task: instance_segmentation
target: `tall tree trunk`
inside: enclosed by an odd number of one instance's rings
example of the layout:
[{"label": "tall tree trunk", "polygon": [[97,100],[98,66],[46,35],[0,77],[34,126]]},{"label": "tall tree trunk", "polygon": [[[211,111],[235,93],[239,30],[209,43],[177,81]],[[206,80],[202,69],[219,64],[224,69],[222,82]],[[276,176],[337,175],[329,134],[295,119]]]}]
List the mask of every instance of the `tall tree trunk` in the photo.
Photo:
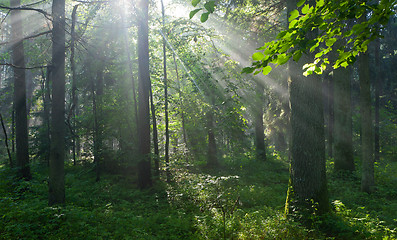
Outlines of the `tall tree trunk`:
[{"label": "tall tree trunk", "polygon": [[[346,68],[341,67],[334,70],[333,78],[334,80],[334,117],[335,121],[334,134],[334,158],[335,164],[334,166],[335,170],[341,170],[354,171],[355,168],[354,163],[353,151],[352,134],[352,125],[351,102],[351,76],[350,67]],[[339,46],[343,44],[339,39],[335,46]]]},{"label": "tall tree trunk", "polygon": [[97,72],[96,80],[96,84],[92,83],[93,106],[94,122],[94,161],[96,172],[96,182],[100,181],[101,171],[101,166],[103,159],[103,154],[102,156],[103,148],[103,127],[102,110],[103,100],[102,102],[103,94],[103,70],[101,65]]},{"label": "tall tree trunk", "polygon": [[380,41],[378,38],[375,43],[375,59],[376,77],[374,85],[375,89],[375,130],[374,134],[375,154],[375,160],[377,163],[380,159],[380,129],[379,125],[380,121],[380,102],[381,80],[380,58],[379,50],[380,52]]},{"label": "tall tree trunk", "polygon": [[365,192],[369,193],[373,192],[375,184],[374,178],[373,139],[372,131],[373,131],[371,108],[370,76],[369,69],[369,58],[368,53],[360,53],[359,60],[359,71],[360,93],[360,102],[361,124],[361,137],[362,141],[361,145],[362,157],[362,169],[361,190]]},{"label": "tall tree trunk", "polygon": [[125,20],[124,11],[121,11],[122,28],[122,32],[124,40],[125,49],[127,54],[128,67],[129,75],[131,79],[132,88],[133,102],[134,100],[133,105],[135,117],[135,123],[137,127],[138,125],[138,111],[137,104],[136,89],[135,80],[133,72],[133,67],[132,63],[130,50],[128,36],[128,29],[126,25]]},{"label": "tall tree trunk", "polygon": [[255,130],[255,135],[256,155],[256,159],[260,161],[262,161],[266,160],[265,136],[264,133],[263,110],[264,100],[263,96],[264,92],[264,88],[262,84],[258,82],[255,84],[257,85],[256,90],[257,91],[256,95],[256,104],[254,112]]},{"label": "tall tree trunk", "polygon": [[51,130],[51,148],[50,157],[49,180],[49,205],[62,204],[65,202],[65,183],[64,179],[65,175],[64,171],[65,151],[65,132],[66,128],[65,123],[65,0],[53,0],[52,11],[53,19],[52,40],[53,44],[52,55],[52,69],[51,73],[52,87],[52,107]]},{"label": "tall tree trunk", "polygon": [[75,52],[75,45],[76,35],[75,31],[76,15],[79,4],[78,4],[73,7],[72,14],[71,36],[70,51],[71,51],[70,58],[70,65],[72,77],[72,105],[73,111],[72,130],[73,134],[72,135],[72,149],[73,159],[73,163],[75,166],[77,162],[76,155],[76,145],[78,141],[77,131],[76,130],[77,126],[76,121],[76,114],[78,106],[77,107],[78,101],[78,97],[76,93],[77,89],[77,80],[76,75],[75,58],[74,60]]},{"label": "tall tree trunk", "polygon": [[[304,55],[299,62],[290,61],[289,68],[289,85],[291,112],[290,120],[291,124],[291,138],[292,142],[291,149],[291,155],[290,178],[285,208],[286,214],[302,218],[303,223],[308,223],[313,213],[322,214],[329,211],[328,194],[326,178],[325,155],[323,118],[322,85],[321,81],[315,74],[305,77],[302,74],[302,65],[307,62],[312,61],[314,54]],[[287,5],[288,13],[296,8],[297,0],[288,0]],[[309,33],[307,37],[310,39],[312,34]],[[299,216],[294,215],[299,214]]]},{"label": "tall tree trunk", "polygon": [[328,156],[329,158],[333,158],[333,154],[334,134],[334,95],[335,97],[334,89],[334,85],[333,76],[327,74],[324,80],[327,85],[327,91],[326,89],[327,94],[328,118],[328,139],[327,144]]},{"label": "tall tree trunk", "polygon": [[[165,156],[166,170],[166,174],[167,182],[169,182],[171,178],[169,168],[169,128],[168,107],[168,86],[167,71],[167,67],[166,46],[166,41],[164,37],[163,39],[163,62],[164,92],[164,98],[165,104],[164,108],[165,114]],[[162,14],[163,33],[164,31],[165,33],[165,12],[163,0],[161,0]]]},{"label": "tall tree trunk", "polygon": [[[24,48],[22,39],[23,33],[23,28],[21,11],[17,10],[13,10],[10,14],[12,32],[11,30],[12,48],[12,58],[14,66],[14,90],[15,117],[16,139],[16,165],[18,169],[18,178],[22,178],[27,180],[31,179],[30,166],[29,167],[28,136],[28,127],[27,116],[26,97],[25,62]],[[10,3],[11,7],[19,7],[21,3],[20,0],[11,0]]]},{"label": "tall tree trunk", "polygon": [[45,139],[42,144],[45,146],[44,155],[45,162],[47,163],[47,166],[49,166],[50,150],[51,139],[50,138],[50,90],[49,81],[50,81],[49,77],[50,73],[49,74],[49,69],[48,67],[46,73],[42,68],[42,76],[43,80],[42,85],[43,96],[42,94],[43,104],[43,129],[45,129]]},{"label": "tall tree trunk", "polygon": [[154,155],[154,175],[158,177],[160,176],[160,172],[159,155],[158,136],[157,122],[155,110],[155,107],[153,99],[153,95],[151,85],[150,87],[150,95],[151,111],[152,119],[153,135]]},{"label": "tall tree trunk", "polygon": [[138,54],[139,68],[138,66],[139,74],[139,109],[138,126],[139,146],[140,160],[138,164],[138,186],[142,189],[152,186],[150,160],[150,127],[149,104],[149,94],[151,85],[149,67],[149,61],[148,22],[148,10],[149,0],[139,0],[137,5],[138,13]]}]

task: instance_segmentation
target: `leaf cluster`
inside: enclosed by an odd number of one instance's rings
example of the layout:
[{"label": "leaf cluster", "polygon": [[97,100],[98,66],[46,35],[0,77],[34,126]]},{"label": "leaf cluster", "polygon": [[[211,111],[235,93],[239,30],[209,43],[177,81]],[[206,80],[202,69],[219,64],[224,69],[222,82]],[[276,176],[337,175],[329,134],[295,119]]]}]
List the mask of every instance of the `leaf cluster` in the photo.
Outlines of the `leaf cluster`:
[{"label": "leaf cluster", "polygon": [[[261,72],[266,76],[272,69],[269,64],[281,65],[287,63],[291,58],[295,61],[299,60],[303,54],[315,53],[313,61],[304,65],[304,75],[309,75],[313,73],[320,74],[326,69],[327,65],[332,63],[334,69],[341,67],[346,67],[350,64],[354,63],[360,52],[366,52],[370,42],[381,37],[380,33],[383,25],[386,25],[390,17],[394,12],[395,0],[383,0],[378,3],[373,3],[366,0],[353,1],[343,0],[333,1],[317,0],[314,5],[303,0],[297,3],[297,8],[289,13],[289,25],[288,29],[279,33],[276,40],[267,43],[263,46],[259,48],[259,52],[254,53],[252,57],[254,61],[251,67],[248,67],[243,70],[244,73],[253,73],[257,74]],[[332,50],[337,50],[338,56],[336,60],[329,59],[328,55]],[[335,44],[339,39],[347,42],[336,49]]]}]

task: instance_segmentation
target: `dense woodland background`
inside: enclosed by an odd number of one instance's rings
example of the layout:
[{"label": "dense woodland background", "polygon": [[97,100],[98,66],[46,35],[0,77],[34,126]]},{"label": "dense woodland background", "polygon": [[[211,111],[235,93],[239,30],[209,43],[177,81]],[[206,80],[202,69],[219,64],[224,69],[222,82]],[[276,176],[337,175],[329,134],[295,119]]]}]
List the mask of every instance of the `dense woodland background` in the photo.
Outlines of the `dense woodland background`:
[{"label": "dense woodland background", "polygon": [[395,11],[396,1],[388,0],[376,1],[270,0],[189,1],[179,0],[157,1],[139,0],[79,1],[51,0],[32,1],[0,0],[0,121],[0,239],[397,239],[397,27]]}]

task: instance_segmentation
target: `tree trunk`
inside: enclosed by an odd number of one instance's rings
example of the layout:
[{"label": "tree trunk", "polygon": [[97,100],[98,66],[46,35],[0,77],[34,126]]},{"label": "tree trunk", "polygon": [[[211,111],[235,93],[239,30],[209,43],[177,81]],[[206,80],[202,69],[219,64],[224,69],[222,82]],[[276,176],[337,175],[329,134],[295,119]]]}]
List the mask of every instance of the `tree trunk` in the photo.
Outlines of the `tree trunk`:
[{"label": "tree trunk", "polygon": [[214,128],[214,114],[213,109],[210,109],[207,113],[207,121],[208,141],[208,159],[207,166],[211,168],[217,167],[218,165],[217,152],[217,148],[215,139]]},{"label": "tree trunk", "polygon": [[[285,209],[286,214],[300,219],[305,223],[309,223],[313,213],[322,214],[329,211],[328,194],[326,178],[325,155],[323,117],[322,84],[319,78],[315,74],[305,77],[302,74],[302,67],[303,63],[312,61],[314,54],[304,55],[299,62],[290,61],[289,68],[289,85],[291,112],[290,120],[291,124],[291,155],[290,178]],[[289,0],[287,3],[288,12],[296,8],[297,0]],[[309,33],[307,37],[310,38],[312,34]]]},{"label": "tree trunk", "polygon": [[326,80],[327,88],[327,95],[328,115],[328,140],[327,144],[328,156],[329,158],[333,158],[333,154],[334,134],[334,95],[335,97],[334,89],[334,85],[333,76],[329,75],[326,75],[325,82]]},{"label": "tree trunk", "polygon": [[103,66],[99,66],[97,73],[97,79],[96,84],[92,83],[93,106],[94,122],[94,161],[96,172],[96,182],[100,181],[101,171],[101,165],[103,160],[102,158],[103,146],[102,141],[103,143],[103,129],[102,108],[103,102],[102,104],[103,92]]},{"label": "tree trunk", "polygon": [[138,164],[138,186],[142,189],[152,186],[150,160],[150,127],[149,104],[149,94],[151,85],[149,67],[149,61],[148,22],[148,10],[149,0],[140,0],[137,5],[138,14],[138,58],[139,64],[138,68],[139,74],[139,94],[138,98],[139,106],[138,128],[140,160]]},{"label": "tree trunk", "polygon": [[[166,176],[167,182],[169,182],[171,178],[169,168],[169,128],[168,107],[168,90],[167,67],[166,46],[166,41],[164,37],[163,40],[163,62],[164,92],[164,98],[165,104],[164,108],[165,114],[165,154],[166,172]],[[163,33],[164,31],[165,33],[165,12],[163,0],[161,0],[162,14]]]},{"label": "tree trunk", "polygon": [[128,73],[131,79],[133,100],[133,107],[135,118],[135,122],[137,128],[138,125],[138,111],[137,104],[136,89],[135,80],[133,72],[133,67],[132,63],[130,50],[128,38],[128,29],[125,22],[124,10],[119,13],[121,14],[122,28],[122,32],[124,40],[125,50],[127,55],[128,67]]},{"label": "tree trunk", "polygon": [[64,179],[65,143],[65,72],[65,0],[53,0],[52,11],[53,19],[52,40],[53,44],[52,57],[52,70],[51,74],[52,86],[52,107],[51,130],[51,148],[50,157],[49,180],[49,205],[62,204],[65,202],[65,183]]},{"label": "tree trunk", "polygon": [[76,94],[77,88],[77,80],[76,75],[75,58],[74,60],[75,52],[75,44],[76,36],[75,31],[76,15],[79,4],[78,4],[73,7],[72,14],[71,36],[70,51],[71,51],[70,58],[70,63],[72,82],[72,106],[73,110],[72,131],[73,132],[72,137],[72,144],[73,164],[76,166],[78,151],[76,155],[76,146],[79,141],[76,132],[77,124],[76,116],[77,118],[78,99],[78,95]]},{"label": "tree trunk", "polygon": [[1,114],[0,112],[0,120],[2,127],[5,139],[4,140],[7,151],[7,152],[9,159],[9,164],[12,169],[13,167],[13,163],[11,154],[10,149],[8,145],[8,138],[7,133],[3,119],[2,115]]},{"label": "tree trunk", "polygon": [[341,67],[334,70],[333,78],[334,80],[334,117],[335,121],[334,134],[334,158],[335,164],[334,166],[335,170],[341,170],[354,171],[355,168],[354,163],[353,151],[352,136],[352,125],[351,102],[351,76],[350,67],[346,68]]},{"label": "tree trunk", "polygon": [[255,129],[255,135],[256,155],[256,159],[260,161],[265,161],[266,159],[265,137],[264,134],[263,110],[264,98],[263,100],[264,89],[263,85],[259,83],[256,83],[257,87],[256,88],[257,93],[254,113]]},{"label": "tree trunk", "polygon": [[375,130],[374,134],[375,154],[375,160],[377,163],[380,159],[380,126],[379,128],[380,120],[380,102],[381,80],[380,59],[380,53],[379,55],[380,47],[380,41],[378,38],[375,43],[375,59],[376,77],[374,85],[375,89]]},{"label": "tree trunk", "polygon": [[[22,13],[17,10],[13,10],[10,14],[12,32],[11,30],[12,48],[12,57],[14,68],[14,95],[16,140],[16,166],[18,169],[17,174],[18,178],[22,178],[27,180],[31,179],[30,166],[29,167],[28,136],[28,123],[27,118],[26,95],[25,64],[25,59],[23,42],[22,38],[23,34]],[[20,0],[11,0],[11,7],[19,7],[21,3]]]},{"label": "tree trunk", "polygon": [[50,73],[49,72],[49,68],[47,68],[46,74],[42,68],[42,79],[43,77],[42,87],[43,95],[42,93],[43,105],[43,129],[45,129],[45,140],[43,140],[42,145],[43,143],[45,149],[44,152],[44,157],[45,161],[48,167],[49,165],[50,151],[50,145],[51,141],[50,136],[50,92],[49,80],[50,81],[49,77]]},{"label": "tree trunk", "polygon": [[152,89],[150,86],[150,95],[151,111],[152,119],[153,135],[154,155],[154,172],[155,176],[159,177],[160,175],[159,153],[158,138],[157,120],[156,118],[155,107],[153,99]]},{"label": "tree trunk", "polygon": [[359,71],[360,93],[360,103],[361,125],[361,135],[362,143],[361,141],[362,161],[362,169],[361,190],[365,192],[370,193],[374,191],[374,185],[375,187],[374,178],[373,139],[372,131],[373,131],[371,108],[370,76],[369,69],[369,58],[368,53],[360,53],[359,60]]}]

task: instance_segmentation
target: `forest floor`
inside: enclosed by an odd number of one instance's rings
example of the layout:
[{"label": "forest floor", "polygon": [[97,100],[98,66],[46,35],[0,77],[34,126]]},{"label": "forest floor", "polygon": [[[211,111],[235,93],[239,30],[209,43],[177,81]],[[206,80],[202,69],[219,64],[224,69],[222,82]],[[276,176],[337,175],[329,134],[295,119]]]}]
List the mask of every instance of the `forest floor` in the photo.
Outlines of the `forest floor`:
[{"label": "forest floor", "polygon": [[0,239],[197,239],[397,239],[397,162],[381,163],[376,165],[377,191],[370,195],[360,192],[360,174],[358,170],[354,175],[332,173],[332,162],[328,162],[328,184],[332,213],[321,218],[313,216],[313,225],[309,228],[303,226],[299,223],[286,219],[283,215],[288,179],[288,164],[282,157],[275,155],[268,162],[242,161],[229,161],[215,171],[182,164],[174,163],[171,170],[173,177],[171,184],[158,181],[152,189],[144,191],[137,190],[134,176],[112,175],[104,175],[100,182],[95,182],[95,174],[92,168],[85,166],[66,166],[66,191],[67,205],[48,208],[47,201],[47,171],[45,166],[38,164],[32,165],[33,179],[29,182],[13,180],[13,171],[5,167],[0,167]]}]

